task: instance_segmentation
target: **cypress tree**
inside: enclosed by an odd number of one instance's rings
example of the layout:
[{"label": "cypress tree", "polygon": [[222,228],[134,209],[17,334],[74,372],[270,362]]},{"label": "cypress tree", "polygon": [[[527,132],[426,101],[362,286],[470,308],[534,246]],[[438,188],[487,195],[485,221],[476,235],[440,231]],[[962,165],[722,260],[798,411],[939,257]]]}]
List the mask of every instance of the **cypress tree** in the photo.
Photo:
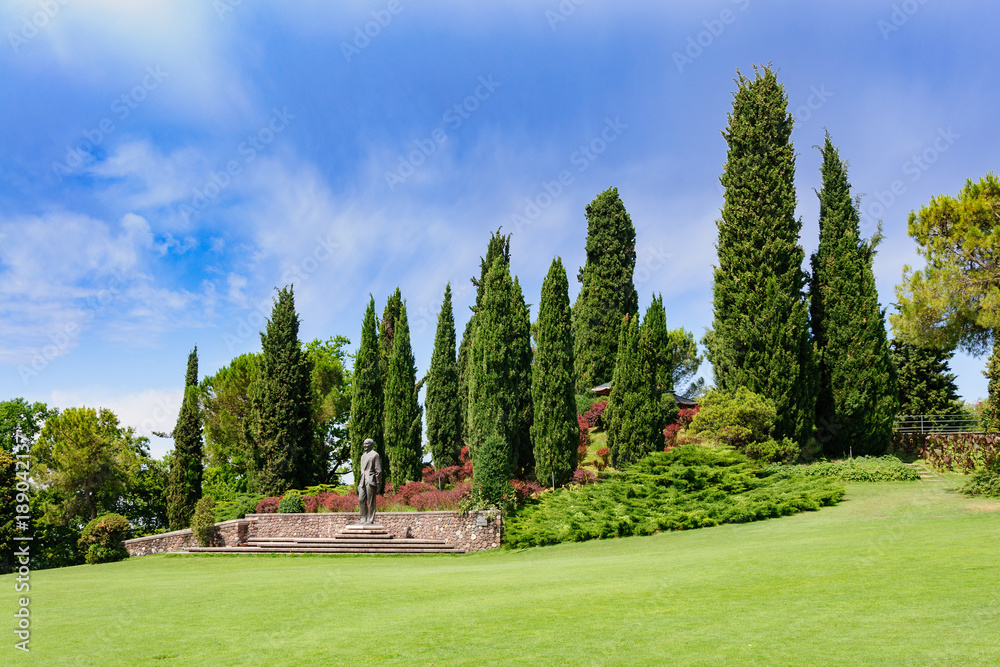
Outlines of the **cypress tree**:
[{"label": "cypress tree", "polygon": [[397,287],[395,291],[388,299],[383,311],[382,318],[379,323],[379,335],[378,339],[379,351],[379,365],[383,388],[386,387],[389,362],[393,349],[396,323],[399,318],[402,306],[401,290]]},{"label": "cypress tree", "polygon": [[752,80],[738,73],[737,86],[725,136],[729,147],[721,182],[725,189],[724,204],[718,225],[718,264],[714,273],[714,326],[705,339],[718,388],[733,394],[741,385],[774,401],[778,413],[774,438],[791,437],[803,446],[811,436],[815,415],[816,372],[804,288],[806,278],[801,266],[805,254],[798,241],[801,223],[795,219],[794,154],[790,140],[793,118],[787,111],[787,96],[771,68],[763,67]]},{"label": "cypress tree", "polygon": [[198,367],[197,346],[189,355],[187,365],[184,396],[178,419],[173,434],[175,445],[173,458],[168,476],[167,501],[168,519],[170,530],[179,530],[189,527],[196,503],[201,497],[203,470],[203,452],[201,415],[198,399]]},{"label": "cypress tree", "polygon": [[370,296],[370,301],[363,320],[361,338],[358,351],[354,361],[352,381],[352,397],[349,428],[349,435],[351,447],[352,469],[355,473],[355,480],[359,471],[364,439],[371,438],[375,443],[375,449],[384,463],[386,459],[383,433],[384,419],[384,399],[379,357],[380,349],[377,330],[374,298]]},{"label": "cypress tree", "polygon": [[982,427],[984,431],[994,432],[1000,429],[1000,349],[994,339],[991,355],[988,360],[986,370],[982,372],[988,380],[988,396],[982,411]]},{"label": "cypress tree", "polygon": [[384,433],[387,461],[383,462],[385,480],[396,488],[408,481],[421,480],[421,420],[422,414],[417,395],[419,388],[416,382],[416,364],[411,348],[407,314],[404,301],[400,300],[399,315],[395,322],[393,343],[384,390]]},{"label": "cypress tree", "polygon": [[434,347],[428,375],[426,398],[427,432],[428,444],[435,466],[439,468],[457,465],[462,444],[462,416],[459,395],[458,373],[456,359],[456,336],[450,282],[446,287],[437,325]]},{"label": "cypress tree", "polygon": [[647,454],[660,448],[663,442],[660,420],[660,407],[656,394],[654,378],[649,371],[651,367],[643,358],[641,335],[638,318],[625,316],[621,325],[617,356],[606,415],[608,423],[607,444],[611,452],[612,464],[619,469],[637,461]]},{"label": "cypress tree", "polygon": [[508,310],[508,323],[512,336],[510,352],[513,364],[511,381],[512,385],[511,394],[514,400],[513,413],[513,422],[511,426],[511,445],[516,456],[515,475],[522,479],[530,478],[534,474],[535,460],[531,436],[533,419],[532,380],[533,351],[531,344],[531,326],[529,309],[525,302],[518,278],[514,275],[512,289],[512,297]]},{"label": "cypress tree", "polygon": [[259,375],[251,390],[251,430],[254,443],[254,488],[256,492],[268,496],[276,496],[291,488],[303,488],[313,481],[310,477],[314,432],[311,410],[311,363],[298,338],[299,322],[295,309],[293,290],[288,286],[280,290],[265,329],[261,334],[262,351],[259,360]]},{"label": "cypress tree", "polygon": [[560,257],[555,257],[543,283],[535,332],[536,347],[531,389],[534,419],[531,430],[537,480],[543,483],[563,484],[570,480],[576,467],[576,450],[579,440],[579,427],[576,416],[575,393],[575,371],[572,332],[572,317],[568,293],[568,279]]},{"label": "cypress tree", "polygon": [[463,438],[468,443],[469,435],[469,425],[466,416],[469,410],[468,400],[469,394],[469,356],[473,339],[475,334],[476,314],[481,302],[485,278],[486,274],[494,259],[500,258],[503,262],[509,265],[509,247],[510,235],[501,235],[499,228],[496,232],[491,234],[485,257],[481,257],[480,275],[478,279],[474,277],[469,280],[477,288],[475,304],[472,308],[473,313],[466,325],[458,351],[457,362],[459,385],[459,398],[462,418]]},{"label": "cypress tree", "polygon": [[872,265],[880,233],[867,242],[860,239],[860,215],[851,195],[846,166],[827,133],[823,148],[822,187],[820,193],[820,237],[818,250],[811,256],[812,276],[810,289],[811,321],[816,344],[819,382],[816,410],[817,437],[825,456],[832,458],[850,451],[863,455],[882,455],[891,441],[892,425],[898,407],[895,369],[890,358],[883,311],[880,307]]},{"label": "cypress tree", "polygon": [[573,322],[574,348],[578,393],[610,380],[615,366],[620,325],[625,314],[634,317],[638,315],[638,295],[633,283],[633,274],[636,260],[635,247],[635,231],[631,220],[619,196],[617,189],[613,187],[600,194],[586,207],[587,233],[585,266],[580,269],[577,279],[583,284],[573,308]]},{"label": "cypress tree", "polygon": [[897,371],[899,414],[905,416],[928,415],[958,415],[958,397],[955,375],[950,372],[948,362],[955,352],[940,349],[923,347],[898,340],[892,340],[890,347],[890,354]]},{"label": "cypress tree", "polygon": [[[469,354],[468,381],[469,390],[468,411],[469,448],[474,468],[484,464],[481,456],[494,456],[501,452],[506,462],[502,464],[491,462],[487,464],[494,470],[502,469],[513,473],[517,468],[515,425],[519,422],[516,413],[520,400],[515,394],[517,387],[515,380],[518,366],[514,352],[517,344],[517,334],[510,325],[511,305],[514,301],[514,289],[507,263],[498,258],[492,262],[482,282],[482,298],[475,316],[477,322]],[[498,435],[503,446],[482,450],[487,438]]]},{"label": "cypress tree", "polygon": [[688,342],[683,329],[672,332],[667,329],[666,316],[661,295],[655,295],[644,316],[641,327],[640,346],[644,375],[652,384],[653,400],[658,409],[658,427],[661,431],[676,415],[678,411],[674,398],[675,358],[682,356],[682,347],[674,346],[678,343]]}]

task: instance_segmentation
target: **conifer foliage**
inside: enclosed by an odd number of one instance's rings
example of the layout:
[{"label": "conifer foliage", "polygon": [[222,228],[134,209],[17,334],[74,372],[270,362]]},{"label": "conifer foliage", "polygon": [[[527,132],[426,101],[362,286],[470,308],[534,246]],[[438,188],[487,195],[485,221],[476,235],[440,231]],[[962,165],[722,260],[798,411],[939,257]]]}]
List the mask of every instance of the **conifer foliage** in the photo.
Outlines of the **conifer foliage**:
[{"label": "conifer foliage", "polygon": [[371,297],[363,321],[359,348],[353,364],[351,416],[348,430],[351,448],[352,470],[359,471],[364,439],[371,438],[375,443],[375,449],[384,463],[386,460],[383,435],[384,415],[384,400],[381,370],[379,360],[379,342],[376,322],[374,297]]},{"label": "conifer foliage", "polygon": [[384,475],[387,482],[397,487],[407,482],[421,479],[422,444],[421,439],[422,412],[418,400],[419,387],[416,380],[416,363],[412,352],[406,307],[398,288],[389,302],[398,304],[398,316],[394,323],[392,344],[384,387],[384,443],[387,461],[383,461]]},{"label": "conifer foliage", "polygon": [[827,133],[822,152],[822,188],[820,192],[820,237],[818,250],[812,255],[811,315],[819,372],[816,420],[818,440],[828,458],[838,457],[849,451],[863,455],[882,455],[891,440],[892,424],[898,407],[895,369],[890,357],[883,312],[879,305],[872,265],[879,234],[867,241],[860,240],[860,214],[851,196],[846,167]]},{"label": "conifer foliage", "polygon": [[261,334],[262,351],[259,360],[259,375],[251,390],[251,429],[254,452],[254,491],[265,496],[278,496],[290,488],[303,488],[314,481],[310,478],[314,431],[311,410],[312,403],[310,380],[312,365],[298,338],[299,322],[295,307],[292,287],[286,287],[279,291],[265,329]]},{"label": "conifer foliage", "polygon": [[[492,260],[481,283],[482,296],[474,316],[475,320],[468,358],[468,415],[469,446],[475,469],[484,464],[494,471],[505,470],[510,476],[533,467],[533,455],[525,454],[524,443],[530,443],[531,407],[530,377],[531,373],[530,324],[519,286],[511,277],[506,257],[499,255]],[[487,439],[497,435],[502,446],[483,447]],[[501,456],[505,461],[484,461],[483,457]]]},{"label": "conifer foliage", "polygon": [[714,326],[705,340],[718,389],[731,393],[743,386],[774,401],[778,412],[774,438],[790,437],[804,445],[811,436],[815,413],[816,372],[809,327],[808,311],[803,289],[806,279],[801,267],[805,254],[798,240],[801,224],[795,219],[794,154],[790,139],[793,120],[787,109],[787,97],[772,69],[763,66],[752,79],[738,73],[738,85],[725,135],[729,148],[721,182],[725,189],[722,217],[718,222],[718,263],[714,276]]},{"label": "conifer foliage", "polygon": [[904,416],[923,415],[953,415],[959,413],[957,387],[955,383],[955,375],[950,372],[948,362],[954,353],[950,351],[910,344],[897,339],[892,341],[890,348],[890,354],[897,371],[899,414]]},{"label": "conifer foliage", "polygon": [[563,484],[570,480],[576,465],[576,451],[579,440],[579,426],[576,415],[575,394],[575,367],[574,363],[571,314],[566,273],[560,258],[556,256],[543,283],[535,333],[536,347],[531,388],[533,401],[534,418],[531,430],[537,479],[543,483]]},{"label": "conifer foliage", "polygon": [[203,452],[201,416],[198,399],[198,365],[197,346],[189,355],[187,365],[184,396],[177,423],[173,432],[175,445],[173,458],[168,476],[167,501],[168,519],[170,530],[179,530],[189,527],[196,504],[201,496],[203,469]]},{"label": "conifer foliage", "polygon": [[637,317],[626,316],[623,320],[620,331],[617,360],[615,365],[608,405],[605,416],[608,426],[607,444],[611,452],[612,464],[618,469],[635,462],[647,454],[660,448],[663,443],[661,416],[662,412],[656,390],[654,375],[649,371],[655,367],[645,358],[641,341],[641,331]]},{"label": "conifer foliage", "polygon": [[577,276],[582,285],[573,309],[574,348],[577,380],[577,392],[581,392],[608,381],[612,375],[616,360],[620,323],[625,315],[632,317],[638,315],[638,295],[632,280],[636,259],[634,226],[619,196],[617,188],[613,187],[598,195],[586,208],[588,230],[586,244],[586,263]]},{"label": "conifer foliage", "polygon": [[462,416],[459,396],[458,373],[456,358],[456,336],[450,282],[445,289],[443,301],[437,324],[434,348],[428,374],[426,397],[427,440],[434,464],[438,468],[457,465],[462,444]]}]

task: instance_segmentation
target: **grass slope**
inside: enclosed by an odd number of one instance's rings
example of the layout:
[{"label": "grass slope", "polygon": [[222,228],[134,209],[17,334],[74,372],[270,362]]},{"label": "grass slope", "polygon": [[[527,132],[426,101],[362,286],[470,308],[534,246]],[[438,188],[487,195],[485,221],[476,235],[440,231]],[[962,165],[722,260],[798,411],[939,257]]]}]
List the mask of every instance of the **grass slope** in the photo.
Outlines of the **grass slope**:
[{"label": "grass slope", "polygon": [[[27,657],[14,650],[11,632],[2,663],[13,654],[25,665],[103,665],[512,664],[747,664],[751,665],[908,664],[1000,664],[996,631],[1000,618],[1000,501],[963,497],[952,489],[950,482],[850,484],[844,503],[815,512],[762,522],[526,550],[437,557],[237,557],[151,556],[112,564],[36,572],[31,575],[32,652]],[[16,600],[11,575],[0,578],[11,614]]]}]

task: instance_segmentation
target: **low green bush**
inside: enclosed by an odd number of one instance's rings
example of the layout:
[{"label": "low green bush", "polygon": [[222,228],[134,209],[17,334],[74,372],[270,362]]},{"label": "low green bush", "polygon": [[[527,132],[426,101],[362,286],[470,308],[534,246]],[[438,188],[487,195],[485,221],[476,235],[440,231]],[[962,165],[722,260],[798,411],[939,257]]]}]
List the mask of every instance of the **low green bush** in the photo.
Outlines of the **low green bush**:
[{"label": "low green bush", "polygon": [[123,516],[116,514],[105,514],[94,519],[85,526],[78,541],[78,546],[85,551],[85,561],[89,564],[95,564],[120,561],[128,557],[128,553],[122,542],[131,538],[132,529],[128,521]]},{"label": "low green bush", "polygon": [[288,492],[280,499],[278,506],[278,513],[305,513],[305,506],[301,495],[296,492]]},{"label": "low green bush", "polygon": [[744,387],[740,387],[735,394],[714,390],[707,393],[688,428],[691,433],[710,436],[741,451],[750,443],[763,443],[769,440],[776,420],[776,409],[773,402],[755,393]]},{"label": "low green bush", "polygon": [[920,477],[918,471],[891,454],[878,457],[857,457],[845,460],[823,462],[796,467],[793,473],[806,477],[824,477],[840,479],[845,481],[860,482],[909,481],[919,481]]},{"label": "low green bush", "polygon": [[762,442],[750,442],[739,451],[751,459],[771,463],[792,463],[799,457],[800,448],[791,438],[784,438],[780,440],[769,439]]},{"label": "low green bush", "polygon": [[591,390],[587,390],[582,393],[575,394],[576,408],[578,416],[586,413],[593,404],[600,401],[606,401],[608,397],[598,396]]},{"label": "low green bush", "polygon": [[214,509],[215,515],[215,522],[220,522],[243,518],[247,514],[255,513],[258,502],[265,496],[254,494],[239,494],[235,499],[224,502],[217,502]]},{"label": "low green bush", "polygon": [[979,496],[1000,497],[1000,459],[995,459],[989,466],[973,473],[969,480],[962,486],[960,490],[963,494],[973,496]]},{"label": "low green bush", "polygon": [[666,530],[678,530],[758,520],[812,510],[838,502],[846,491],[841,482],[826,478],[807,478],[794,474],[789,466],[762,465],[733,450],[695,445],[682,445],[670,451],[650,454],[624,472],[605,474],[597,484],[564,488],[527,503],[505,521],[504,545],[517,548],[629,535],[647,535]]},{"label": "low green bush", "polygon": [[196,504],[191,523],[191,529],[199,545],[203,547],[212,546],[215,533],[215,516],[214,501],[213,497],[209,495],[204,495]]}]

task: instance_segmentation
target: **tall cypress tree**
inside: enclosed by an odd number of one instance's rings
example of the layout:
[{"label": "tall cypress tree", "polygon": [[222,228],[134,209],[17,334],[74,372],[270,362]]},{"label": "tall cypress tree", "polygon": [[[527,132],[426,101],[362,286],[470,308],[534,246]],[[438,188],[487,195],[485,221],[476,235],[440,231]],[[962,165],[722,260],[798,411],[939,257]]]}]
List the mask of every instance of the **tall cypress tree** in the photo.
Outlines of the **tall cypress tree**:
[{"label": "tall cypress tree", "polygon": [[410,336],[405,302],[399,300],[399,315],[395,322],[393,346],[389,360],[384,393],[384,435],[387,460],[382,466],[389,468],[384,474],[386,481],[396,487],[408,481],[421,480],[421,411],[417,395],[419,388],[416,382],[416,366],[410,343]]},{"label": "tall cypress tree", "polygon": [[987,367],[983,374],[988,380],[988,394],[982,414],[982,427],[984,431],[994,432],[1000,429],[1000,347],[994,339],[991,354],[987,363]]},{"label": "tall cypress tree", "polygon": [[637,317],[625,316],[621,325],[617,356],[607,410],[608,432],[607,441],[613,465],[620,469],[634,462],[663,445],[663,438],[661,430],[665,424],[660,424],[661,409],[656,393],[654,376],[650,371],[652,367],[644,358],[641,341],[641,331]]},{"label": "tall cypress tree", "polygon": [[535,332],[536,351],[534,360],[531,390],[534,411],[531,431],[534,450],[536,478],[543,483],[563,484],[571,479],[576,465],[576,450],[579,440],[579,427],[576,416],[575,391],[575,367],[573,354],[572,317],[568,293],[568,279],[560,258],[556,256],[543,283]]},{"label": "tall cypress tree", "polygon": [[811,256],[812,276],[810,291],[811,319],[816,346],[819,375],[816,414],[817,437],[827,457],[841,456],[848,450],[863,455],[879,455],[885,452],[891,438],[892,424],[898,408],[895,368],[890,358],[883,311],[879,305],[872,265],[879,234],[867,242],[860,239],[860,216],[851,195],[846,166],[827,133],[823,148],[822,187],[820,193],[820,237],[818,250]]},{"label": "tall cypress tree", "polygon": [[456,336],[450,282],[446,287],[437,325],[434,347],[428,375],[426,398],[427,433],[428,445],[435,465],[439,468],[458,464],[462,442],[462,416],[459,395],[458,375],[456,359]]},{"label": "tall cypress tree", "polygon": [[383,432],[384,424],[384,401],[375,310],[375,302],[372,296],[363,320],[360,344],[354,363],[352,379],[352,390],[351,415],[348,429],[351,447],[352,469],[357,480],[364,439],[371,438],[375,443],[375,448],[383,462],[386,461]]},{"label": "tall cypress tree", "polygon": [[676,415],[678,411],[673,394],[675,358],[681,356],[679,349],[675,347],[675,342],[686,342],[683,329],[672,332],[667,330],[666,315],[661,295],[655,295],[642,320],[640,342],[641,358],[644,374],[652,384],[653,400],[658,409],[658,427],[661,431]]},{"label": "tall cypress tree", "polygon": [[198,399],[198,366],[197,347],[195,346],[188,358],[183,402],[173,434],[175,444],[174,455],[168,477],[167,500],[168,519],[170,530],[180,530],[189,526],[195,505],[201,496],[203,469],[203,450],[201,414]]},{"label": "tall cypress tree", "polygon": [[[468,415],[469,446],[474,468],[482,464],[489,465],[491,470],[504,470],[512,473],[517,470],[518,454],[516,447],[515,427],[519,421],[516,414],[521,398],[516,396],[517,384],[515,380],[518,367],[514,351],[518,342],[518,334],[511,325],[511,306],[514,301],[514,289],[507,262],[499,258],[495,258],[482,281],[482,298],[475,316],[477,320],[469,354],[468,379],[469,392]],[[482,449],[486,439],[498,435],[503,447],[492,446],[488,449]],[[493,462],[483,463],[480,454],[489,456],[502,455],[504,463]]]},{"label": "tall cypress tree", "polygon": [[290,488],[302,488],[312,483],[310,459],[315,431],[312,423],[310,380],[312,365],[298,338],[299,322],[295,309],[293,290],[287,287],[280,290],[265,329],[261,334],[262,351],[259,361],[259,375],[251,390],[251,430],[254,447],[254,488],[259,493],[270,496],[280,495]]},{"label": "tall cypress tree", "polygon": [[469,280],[477,288],[475,303],[472,307],[473,313],[466,325],[457,355],[457,362],[459,385],[459,397],[462,419],[463,439],[468,442],[469,436],[469,424],[466,418],[469,408],[468,402],[469,392],[469,356],[473,340],[475,336],[476,314],[480,306],[486,274],[494,259],[500,258],[503,262],[509,265],[509,247],[510,235],[501,235],[499,228],[490,238],[485,256],[481,258],[480,274],[478,280],[475,276]]},{"label": "tall cypress tree", "polygon": [[518,278],[513,276],[512,297],[508,310],[508,322],[513,338],[510,350],[513,363],[511,382],[514,401],[514,419],[511,430],[511,444],[516,456],[515,474],[522,479],[530,478],[534,474],[535,460],[531,436],[533,419],[532,380],[533,351],[531,344],[531,325],[529,309],[525,302]]},{"label": "tall cypress tree", "polygon": [[383,310],[383,314],[379,324],[379,335],[378,339],[379,351],[379,364],[383,388],[386,387],[389,362],[393,350],[396,324],[400,316],[402,305],[402,299],[400,290],[398,286],[394,293],[389,297]]},{"label": "tall cypress tree", "polygon": [[620,324],[625,314],[634,317],[638,314],[638,296],[633,281],[635,262],[635,230],[616,189],[612,187],[599,195],[585,208],[588,231],[586,243],[586,264],[579,270],[578,279],[582,285],[573,308],[574,349],[577,379],[577,391],[582,392],[611,379],[616,360]]},{"label": "tall cypress tree", "polygon": [[760,68],[752,80],[738,73],[738,85],[725,135],[729,148],[721,182],[725,189],[724,204],[718,225],[718,264],[714,273],[714,326],[705,339],[718,388],[731,393],[741,386],[773,400],[779,413],[774,431],[775,438],[791,437],[803,445],[810,439],[815,416],[816,373],[804,288],[806,278],[801,266],[805,254],[798,240],[801,223],[795,219],[794,154],[790,140],[793,118],[787,111],[787,96],[771,68]]}]

